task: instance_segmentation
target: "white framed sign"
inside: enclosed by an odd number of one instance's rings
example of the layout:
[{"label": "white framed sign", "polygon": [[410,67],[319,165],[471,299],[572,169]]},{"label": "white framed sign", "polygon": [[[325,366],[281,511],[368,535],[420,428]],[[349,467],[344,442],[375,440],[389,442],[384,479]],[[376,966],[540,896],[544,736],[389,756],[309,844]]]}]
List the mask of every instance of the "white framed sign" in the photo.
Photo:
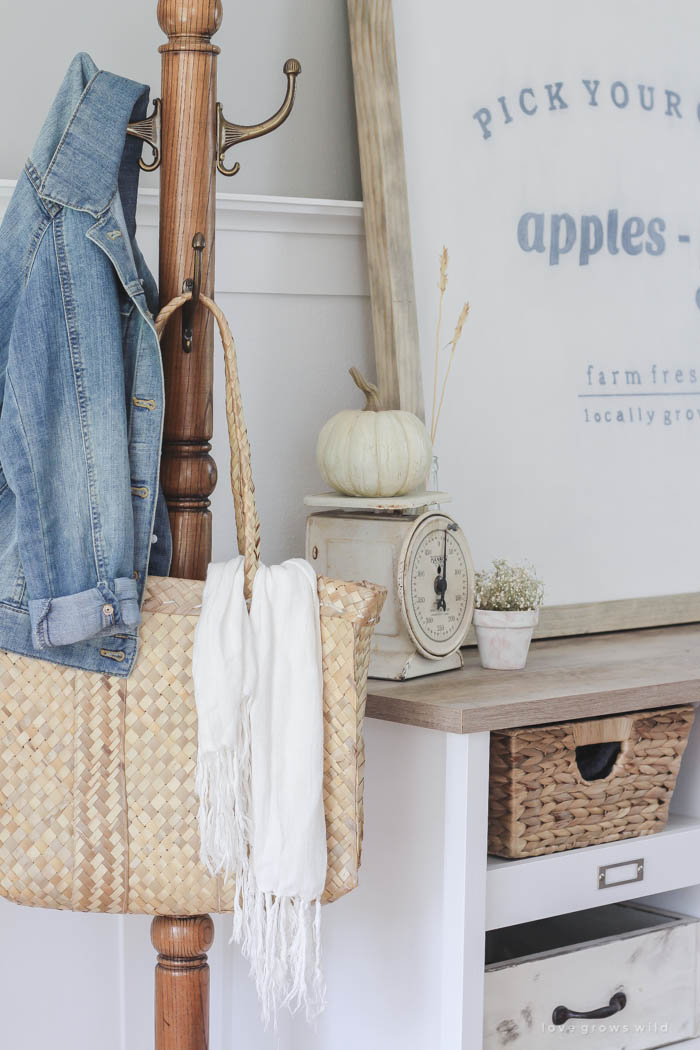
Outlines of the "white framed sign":
[{"label": "white framed sign", "polygon": [[532,561],[546,584],[546,604],[596,602],[700,591],[700,6],[692,0],[591,0],[583,6],[536,0],[527,3],[394,0],[394,18],[425,399],[430,404],[440,248],[446,243],[450,253],[446,339],[465,298],[471,302],[471,314],[458,349],[436,441],[441,487],[452,491],[454,514],[464,528],[479,568],[498,556]]}]

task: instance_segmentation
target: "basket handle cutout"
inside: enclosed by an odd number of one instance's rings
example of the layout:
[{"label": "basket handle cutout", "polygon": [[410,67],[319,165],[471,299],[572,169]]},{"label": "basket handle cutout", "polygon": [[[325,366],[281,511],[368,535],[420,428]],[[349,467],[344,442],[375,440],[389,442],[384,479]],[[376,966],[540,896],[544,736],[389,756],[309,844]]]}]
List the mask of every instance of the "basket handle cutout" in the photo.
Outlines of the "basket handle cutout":
[{"label": "basket handle cutout", "polygon": [[571,727],[576,748],[588,745],[607,743],[620,743],[629,740],[632,734],[634,726],[634,718],[626,716],[614,717],[580,722]]},{"label": "basket handle cutout", "polygon": [[589,744],[576,747],[576,763],[580,774],[583,780],[588,782],[605,779],[610,775],[620,756],[622,749],[622,742],[605,742],[596,744]]},{"label": "basket handle cutout", "polygon": [[594,719],[577,723],[572,728],[576,762],[580,774],[583,780],[589,782],[606,779],[612,772],[621,755],[623,748],[627,747],[634,730],[634,719],[629,716],[618,716],[610,718]]}]

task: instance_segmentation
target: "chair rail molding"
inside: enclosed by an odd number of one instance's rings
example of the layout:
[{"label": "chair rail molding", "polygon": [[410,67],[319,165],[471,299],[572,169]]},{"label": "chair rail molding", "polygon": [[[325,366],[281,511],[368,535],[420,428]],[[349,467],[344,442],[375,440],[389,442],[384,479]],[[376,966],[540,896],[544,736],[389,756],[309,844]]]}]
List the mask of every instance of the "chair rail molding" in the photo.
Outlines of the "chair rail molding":
[{"label": "chair rail molding", "polygon": [[[330,295],[367,297],[369,293],[364,242],[364,216],[362,202],[218,193],[216,206],[217,242],[217,294]],[[139,191],[137,213],[138,238],[150,265],[154,266],[159,218],[159,193],[157,189],[145,188]],[[14,180],[0,180],[0,220],[3,215],[16,184]],[[321,250],[318,238],[329,238]]]}]

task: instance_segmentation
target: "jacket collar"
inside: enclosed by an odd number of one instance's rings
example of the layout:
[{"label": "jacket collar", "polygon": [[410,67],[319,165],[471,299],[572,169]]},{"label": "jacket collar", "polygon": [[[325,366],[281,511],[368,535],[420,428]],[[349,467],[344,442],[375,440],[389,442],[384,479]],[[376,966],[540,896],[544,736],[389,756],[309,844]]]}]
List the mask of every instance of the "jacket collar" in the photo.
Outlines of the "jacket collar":
[{"label": "jacket collar", "polygon": [[125,134],[128,123],[145,117],[149,92],[147,86],[98,69],[88,54],[78,54],[71,64],[29,159],[40,177],[40,195],[57,204],[85,211],[98,217],[107,208],[119,189],[129,236],[133,236],[139,171],[137,162],[143,143]]}]

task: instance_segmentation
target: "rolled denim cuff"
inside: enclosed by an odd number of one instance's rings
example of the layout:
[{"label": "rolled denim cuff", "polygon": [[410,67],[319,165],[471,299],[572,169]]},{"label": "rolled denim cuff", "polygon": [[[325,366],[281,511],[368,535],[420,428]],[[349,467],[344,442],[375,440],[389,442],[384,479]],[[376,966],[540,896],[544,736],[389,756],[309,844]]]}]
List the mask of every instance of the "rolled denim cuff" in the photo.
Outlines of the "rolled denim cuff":
[{"label": "rolled denim cuff", "polygon": [[52,598],[29,600],[29,607],[33,645],[38,650],[69,645],[101,636],[113,634],[122,629],[137,627],[141,620],[136,581],[130,578],[118,578],[113,581],[99,582],[96,587],[75,594]]}]

